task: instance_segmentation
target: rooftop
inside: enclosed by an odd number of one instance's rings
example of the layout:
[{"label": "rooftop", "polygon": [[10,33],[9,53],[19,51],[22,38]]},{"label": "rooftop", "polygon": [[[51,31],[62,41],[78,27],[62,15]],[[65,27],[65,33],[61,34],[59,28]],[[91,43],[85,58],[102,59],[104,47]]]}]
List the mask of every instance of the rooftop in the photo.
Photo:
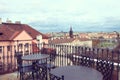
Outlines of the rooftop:
[{"label": "rooftop", "polygon": [[40,32],[36,30],[30,26],[26,24],[22,24],[10,23],[4,23],[0,24],[0,33],[2,33],[1,37],[0,35],[0,40],[10,40],[17,35],[22,31],[24,30],[34,39],[37,37],[35,36],[42,35],[43,40],[44,39],[48,39],[48,37]]}]

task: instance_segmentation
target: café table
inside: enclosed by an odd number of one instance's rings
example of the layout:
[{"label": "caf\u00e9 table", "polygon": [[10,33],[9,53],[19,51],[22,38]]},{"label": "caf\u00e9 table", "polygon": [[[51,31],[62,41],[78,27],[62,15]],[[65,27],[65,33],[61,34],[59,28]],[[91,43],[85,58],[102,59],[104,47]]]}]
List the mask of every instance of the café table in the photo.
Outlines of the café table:
[{"label": "caf\u00e9 table", "polygon": [[49,55],[45,54],[32,54],[28,55],[22,56],[22,60],[27,61],[36,61],[49,58]]},{"label": "caf\u00e9 table", "polygon": [[100,72],[92,68],[90,68],[82,66],[63,66],[65,67],[60,67],[53,69],[51,69],[50,74],[54,75],[58,77],[64,76],[64,80],[102,80],[103,76]]},{"label": "caf\u00e9 table", "polygon": [[[43,60],[47,64],[47,60],[48,60],[48,58],[51,57],[48,55],[47,54],[30,54],[30,55],[25,55],[25,56],[22,56],[22,59],[23,61],[31,61],[32,62],[33,69],[36,71],[37,75],[39,75],[40,73],[39,73],[39,70],[41,70],[41,69],[39,69],[41,65],[42,66],[42,64],[39,64],[39,61],[42,61]],[[48,73],[46,72],[47,71],[47,69],[45,69],[46,74]],[[38,79],[38,76],[37,76]],[[37,66],[36,65],[37,65]],[[37,67],[37,68],[36,68]],[[42,68],[43,69],[43,68]],[[39,74],[38,73],[39,73]],[[34,76],[33,76],[34,77]],[[47,77],[46,78],[47,78]]]}]

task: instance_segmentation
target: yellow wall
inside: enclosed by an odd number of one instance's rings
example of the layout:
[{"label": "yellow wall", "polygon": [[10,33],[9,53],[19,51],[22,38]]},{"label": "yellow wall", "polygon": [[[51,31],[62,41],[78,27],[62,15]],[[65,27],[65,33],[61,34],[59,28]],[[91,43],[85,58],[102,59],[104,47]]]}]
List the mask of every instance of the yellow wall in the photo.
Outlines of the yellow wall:
[{"label": "yellow wall", "polygon": [[[23,44],[23,53],[25,49],[24,48],[25,43],[29,43],[30,45],[32,42],[32,37],[28,35],[25,31],[22,31],[19,35],[15,37],[13,41],[2,41],[0,42],[0,46],[2,46],[2,52],[0,53],[1,61],[2,62],[6,63],[4,64],[9,63],[14,63],[15,59],[14,57],[15,51],[16,50],[17,52],[18,48],[17,45],[22,44]],[[9,52],[7,46],[11,46],[9,47],[11,48]],[[5,56],[5,59],[2,57]],[[11,55],[13,57],[10,57]],[[7,57],[8,55],[9,57]],[[18,40],[18,41],[17,42],[17,40]],[[19,41],[20,40],[22,41]],[[27,40],[29,41],[26,41]]]}]

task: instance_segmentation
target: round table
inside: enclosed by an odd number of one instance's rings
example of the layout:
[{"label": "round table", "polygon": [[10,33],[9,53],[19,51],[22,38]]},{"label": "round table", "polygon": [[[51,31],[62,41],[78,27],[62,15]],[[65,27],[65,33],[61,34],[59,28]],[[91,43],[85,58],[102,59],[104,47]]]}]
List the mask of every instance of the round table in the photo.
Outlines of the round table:
[{"label": "round table", "polygon": [[45,59],[49,58],[49,55],[45,54],[32,54],[28,55],[22,56],[22,60],[29,61],[35,61],[43,59]]},{"label": "round table", "polygon": [[63,75],[64,76],[64,80],[102,80],[103,76],[101,73],[96,70],[92,68],[85,67],[81,66],[67,66],[63,67],[59,67],[51,70],[50,73],[56,76],[61,77]]},{"label": "round table", "polygon": [[[39,65],[39,61],[43,61],[41,60],[45,61],[43,62],[47,64],[47,60],[50,56],[46,54],[32,54],[28,55],[22,56],[22,60],[27,61],[32,61],[32,68],[36,74],[37,75],[37,79],[38,79],[38,75],[44,73],[44,75],[47,75],[47,68],[45,66],[44,70],[43,67],[41,67],[42,64]],[[42,71],[39,72],[39,70],[41,70],[42,69]],[[33,78],[34,80],[34,76],[33,74]],[[47,77],[44,78],[47,79]],[[38,66],[37,64],[38,62]],[[45,65],[45,64],[44,63],[44,65]],[[36,67],[36,65],[37,65],[37,66]],[[41,73],[40,74],[40,72],[41,72]],[[40,69],[40,68],[41,68],[41,69]]]}]

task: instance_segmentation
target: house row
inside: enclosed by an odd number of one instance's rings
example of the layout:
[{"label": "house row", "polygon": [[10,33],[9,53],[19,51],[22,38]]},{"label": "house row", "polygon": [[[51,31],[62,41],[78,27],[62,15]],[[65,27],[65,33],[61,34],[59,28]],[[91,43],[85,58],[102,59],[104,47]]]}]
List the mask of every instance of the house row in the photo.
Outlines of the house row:
[{"label": "house row", "polygon": [[90,48],[98,46],[96,45],[99,44],[99,40],[95,40],[94,38],[94,40],[85,38],[60,38],[62,39],[57,39],[49,40],[49,44],[63,45],[68,45],[77,46],[90,47]]}]

